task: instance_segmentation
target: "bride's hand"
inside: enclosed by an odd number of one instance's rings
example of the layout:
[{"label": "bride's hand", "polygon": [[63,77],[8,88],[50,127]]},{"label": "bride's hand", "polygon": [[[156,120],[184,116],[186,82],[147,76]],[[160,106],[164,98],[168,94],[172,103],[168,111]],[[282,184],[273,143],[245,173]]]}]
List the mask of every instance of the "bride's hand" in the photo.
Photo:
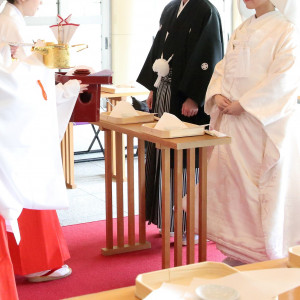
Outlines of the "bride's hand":
[{"label": "bride's hand", "polygon": [[233,102],[224,109],[223,112],[225,114],[236,115],[240,115],[243,111],[244,113],[244,109],[239,102],[240,101],[235,101]]},{"label": "bride's hand", "polygon": [[231,104],[231,101],[227,98],[220,94],[218,94],[214,96],[214,100],[216,104],[219,109],[219,110],[223,112],[223,111],[227,106]]}]

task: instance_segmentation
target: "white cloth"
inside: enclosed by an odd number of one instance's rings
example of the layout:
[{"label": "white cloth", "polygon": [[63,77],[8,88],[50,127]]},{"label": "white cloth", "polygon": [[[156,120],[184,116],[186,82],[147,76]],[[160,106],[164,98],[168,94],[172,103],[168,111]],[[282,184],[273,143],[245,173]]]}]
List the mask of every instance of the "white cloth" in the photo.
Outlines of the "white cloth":
[{"label": "white cloth", "polygon": [[74,108],[76,103],[77,98],[79,93],[80,87],[78,80],[70,80],[64,84],[59,83],[55,86],[56,92],[57,117],[59,133],[59,140],[60,142],[63,138]]},{"label": "white cloth", "polygon": [[[296,25],[299,30],[300,26],[300,4],[299,0],[270,0],[273,4],[280,12],[286,16],[286,18]],[[248,9],[245,4],[243,0],[237,0],[238,2],[238,8],[242,18],[244,20],[251,16],[255,14],[255,10],[253,9]]]},{"label": "white cloth", "polygon": [[285,15],[288,20],[289,20],[297,26],[298,30],[300,30],[300,4],[298,0],[271,0],[271,1],[279,11]]},{"label": "white cloth", "polygon": [[[288,247],[300,243],[300,220],[299,216],[300,206],[300,189],[298,178],[300,163],[300,136],[297,131],[300,126],[299,109],[297,105],[298,88],[300,80],[299,55],[299,41],[295,27],[278,10],[266,14],[256,19],[254,16],[244,22],[234,33],[228,46],[226,56],[216,67],[206,95],[205,110],[211,117],[211,128],[218,130],[233,138],[231,144],[214,148],[208,164],[208,238],[216,242],[218,247],[227,255],[245,262],[262,261],[286,256]],[[221,114],[211,97],[220,93],[232,101],[238,100],[245,110],[240,116]]]},{"label": "white cloth", "polygon": [[[25,52],[18,61],[11,62],[11,57],[0,50],[0,56],[4,55],[1,60],[5,63],[0,66],[0,192],[0,214],[8,221],[15,221],[21,213],[22,208],[35,209],[52,209],[65,208],[69,205],[64,181],[59,144],[69,120],[79,92],[80,86],[78,80],[73,80],[64,86],[60,85],[55,86],[54,71],[46,68],[42,62],[41,56],[35,53],[29,56]],[[24,42],[26,29],[23,17],[14,5],[7,3],[3,11],[0,15],[0,37],[5,41]],[[44,99],[43,93],[38,81],[39,79],[47,96],[47,100]]]}]

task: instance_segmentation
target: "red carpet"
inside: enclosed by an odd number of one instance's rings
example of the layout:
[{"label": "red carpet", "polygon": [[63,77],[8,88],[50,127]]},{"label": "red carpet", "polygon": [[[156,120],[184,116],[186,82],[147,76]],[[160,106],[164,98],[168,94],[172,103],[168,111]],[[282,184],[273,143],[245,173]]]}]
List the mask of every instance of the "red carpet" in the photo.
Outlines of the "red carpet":
[{"label": "red carpet", "polygon": [[[151,225],[147,227],[147,239],[152,245],[151,249],[106,257],[100,254],[101,248],[105,247],[105,221],[100,221],[63,227],[63,231],[68,244],[71,255],[71,259],[67,262],[73,270],[73,274],[67,278],[50,282],[38,283],[29,283],[22,277],[17,277],[17,286],[20,300],[55,300],[78,296],[127,286],[134,285],[136,276],[141,273],[161,269],[161,239],[156,226]],[[216,248],[214,243],[208,242],[207,248],[209,261],[221,261],[225,258]],[[173,248],[171,243],[171,256],[173,253]]]}]

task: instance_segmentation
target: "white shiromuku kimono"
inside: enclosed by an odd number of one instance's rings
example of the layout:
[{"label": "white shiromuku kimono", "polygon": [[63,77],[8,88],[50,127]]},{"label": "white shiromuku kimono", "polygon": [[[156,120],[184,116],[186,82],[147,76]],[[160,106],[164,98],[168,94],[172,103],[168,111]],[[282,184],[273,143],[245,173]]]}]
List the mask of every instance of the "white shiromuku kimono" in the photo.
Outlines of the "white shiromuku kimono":
[{"label": "white shiromuku kimono", "polygon": [[[298,89],[300,81],[299,52],[299,42],[295,26],[291,23],[277,10],[258,17],[253,16],[246,20],[234,33],[229,43],[226,56],[216,67],[206,95],[205,112],[211,116],[211,128],[218,130],[232,137],[232,144],[215,147],[212,152],[208,164],[208,238],[216,242],[219,249],[228,256],[246,262],[251,262],[286,257],[288,247],[300,243],[300,188],[298,175],[300,168],[300,136],[298,130],[300,126],[300,116],[297,104]],[[232,101],[238,101],[246,111],[237,116],[220,113],[212,98],[217,94],[221,94]]]},{"label": "white shiromuku kimono", "polygon": [[54,71],[46,68],[43,64],[41,55],[24,51],[20,49],[18,61],[11,62],[9,46],[4,42],[24,42],[23,32],[25,24],[22,16],[15,6],[7,3],[0,17],[0,129],[0,213],[8,222],[16,224],[16,220],[21,212],[22,208],[35,209],[56,209],[69,207],[62,167],[60,148],[59,144],[65,131],[78,96],[80,86],[78,80],[71,80],[64,85],[60,84],[55,85]]}]

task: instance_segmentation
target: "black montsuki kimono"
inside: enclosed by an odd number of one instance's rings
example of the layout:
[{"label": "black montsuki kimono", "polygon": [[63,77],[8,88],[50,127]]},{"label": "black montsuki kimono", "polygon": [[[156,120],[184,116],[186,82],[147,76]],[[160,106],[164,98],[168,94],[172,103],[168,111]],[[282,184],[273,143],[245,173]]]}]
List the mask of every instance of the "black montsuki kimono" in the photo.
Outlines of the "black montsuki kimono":
[{"label": "black montsuki kimono", "polygon": [[[206,91],[208,85],[216,64],[224,57],[221,21],[217,9],[207,0],[190,0],[177,19],[176,18],[181,1],[175,0],[169,3],[163,11],[160,21],[161,27],[156,36],[151,49],[137,80],[141,84],[154,92],[153,108],[156,100],[154,84],[157,78],[157,74],[152,69],[153,64],[156,59],[160,58],[163,52],[163,58],[167,60],[173,55],[170,64],[172,71],[171,96],[171,105],[170,112],[182,120],[188,122],[196,124],[203,124],[208,123],[209,117],[203,112],[203,107]],[[193,117],[184,117],[181,113],[182,104],[189,97],[199,104],[199,110],[197,115]],[[170,33],[165,41],[167,32]]]},{"label": "black montsuki kimono", "polygon": [[[209,123],[209,117],[205,114],[203,109],[206,91],[208,85],[214,70],[215,65],[223,58],[223,43],[221,21],[217,9],[207,0],[189,0],[183,10],[177,18],[178,11],[182,0],[174,0],[169,3],[163,11],[160,21],[161,26],[155,38],[151,49],[137,80],[141,84],[153,92],[153,109],[156,104],[156,89],[154,85],[158,75],[152,69],[153,63],[163,55],[163,58],[167,60],[173,55],[169,64],[172,69],[171,81],[170,112],[183,121],[198,124],[204,124]],[[154,148],[156,146],[150,143],[147,148],[146,171],[146,217],[149,222],[156,224],[160,227],[161,192],[161,180],[160,151]],[[193,99],[198,105],[199,109],[197,115],[193,117],[186,117],[181,114],[182,105],[187,98]],[[170,230],[173,231],[173,214],[171,213],[171,226]],[[171,192],[171,212],[174,200]],[[171,167],[173,164],[173,155],[171,155]],[[185,169],[185,156],[184,154],[183,166]],[[185,222],[183,222],[183,231],[185,226]],[[187,186],[183,181],[183,187]],[[196,160],[196,166],[198,165],[197,158]]]}]

